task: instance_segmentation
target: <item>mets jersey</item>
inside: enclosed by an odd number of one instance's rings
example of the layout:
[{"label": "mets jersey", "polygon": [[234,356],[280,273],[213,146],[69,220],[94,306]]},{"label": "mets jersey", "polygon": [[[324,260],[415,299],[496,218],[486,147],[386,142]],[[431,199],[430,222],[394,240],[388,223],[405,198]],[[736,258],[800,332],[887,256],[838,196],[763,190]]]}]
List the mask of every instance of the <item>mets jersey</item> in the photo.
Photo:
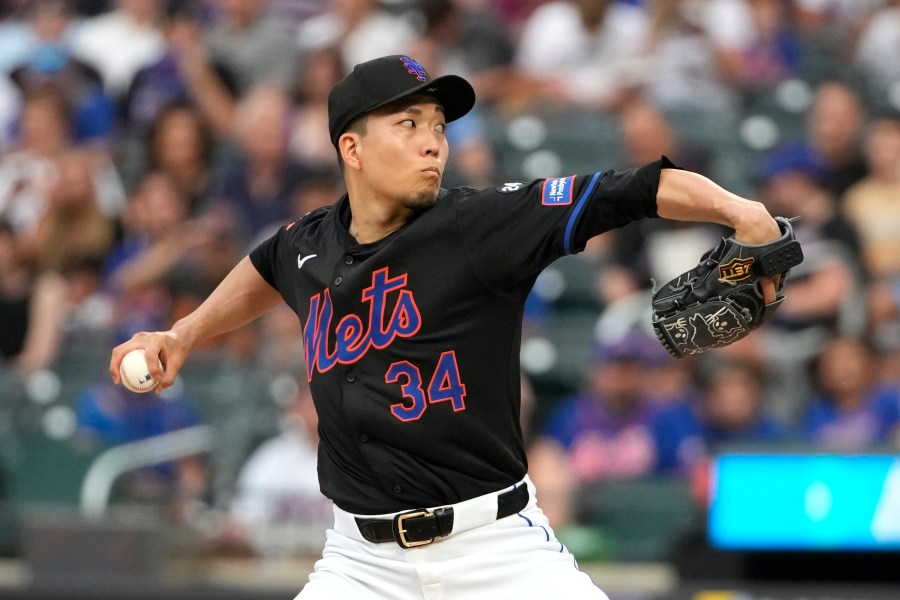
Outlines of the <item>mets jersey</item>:
[{"label": "mets jersey", "polygon": [[280,230],[250,253],[252,264],[294,310],[301,321],[306,370],[319,418],[319,479],[322,492],[345,511],[360,514],[378,514],[450,504],[508,487],[525,477],[527,466],[519,419],[521,328],[524,302],[539,272],[557,258],[583,250],[588,238],[637,219],[656,216],[656,196],[661,168],[672,167],[666,158],[641,168],[505,184],[494,189],[443,189],[436,203],[414,215],[404,226],[375,243],[359,244],[348,230],[352,213],[346,195],[333,205],[313,211]]}]

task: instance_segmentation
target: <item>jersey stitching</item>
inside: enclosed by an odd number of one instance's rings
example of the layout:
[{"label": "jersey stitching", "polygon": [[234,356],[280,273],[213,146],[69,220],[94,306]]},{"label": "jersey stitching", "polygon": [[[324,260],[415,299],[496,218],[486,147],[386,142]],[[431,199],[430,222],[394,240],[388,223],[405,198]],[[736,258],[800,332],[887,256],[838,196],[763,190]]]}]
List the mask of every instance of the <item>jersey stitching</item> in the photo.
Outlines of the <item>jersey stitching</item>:
[{"label": "jersey stitching", "polygon": [[587,188],[579,199],[570,217],[565,230],[564,239],[564,254],[568,255],[572,253],[572,236],[577,219],[587,199],[591,193],[602,173],[597,171],[590,181]]}]

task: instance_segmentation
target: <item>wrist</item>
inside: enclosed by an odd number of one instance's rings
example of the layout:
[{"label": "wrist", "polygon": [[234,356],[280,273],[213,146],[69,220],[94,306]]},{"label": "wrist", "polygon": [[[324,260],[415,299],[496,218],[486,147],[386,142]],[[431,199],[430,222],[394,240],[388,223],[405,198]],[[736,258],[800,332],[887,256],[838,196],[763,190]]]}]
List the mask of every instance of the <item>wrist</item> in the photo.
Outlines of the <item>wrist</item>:
[{"label": "wrist", "polygon": [[730,204],[727,217],[735,233],[735,238],[745,243],[754,244],[765,243],[777,238],[781,235],[780,227],[762,203],[750,200],[742,199]]},{"label": "wrist", "polygon": [[195,323],[192,323],[191,314],[175,323],[170,330],[170,334],[178,347],[188,352],[203,338]]}]

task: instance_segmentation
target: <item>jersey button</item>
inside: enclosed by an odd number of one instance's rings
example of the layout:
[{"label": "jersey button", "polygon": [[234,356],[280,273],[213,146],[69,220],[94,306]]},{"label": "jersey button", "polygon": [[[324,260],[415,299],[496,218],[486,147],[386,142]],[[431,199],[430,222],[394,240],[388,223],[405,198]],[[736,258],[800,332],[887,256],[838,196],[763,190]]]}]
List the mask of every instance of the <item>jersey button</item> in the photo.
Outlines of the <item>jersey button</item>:
[{"label": "jersey button", "polygon": [[400,494],[403,490],[402,486],[398,484],[394,484],[392,487],[392,491],[396,494]]},{"label": "jersey button", "polygon": [[342,281],[342,277],[341,276],[337,276],[334,281],[334,285],[337,286],[341,285]]},{"label": "jersey button", "polygon": [[347,265],[352,265],[354,262],[354,258],[351,256],[346,256],[344,260],[344,263]]},{"label": "jersey button", "polygon": [[355,382],[357,378],[356,374],[353,372],[348,372],[346,376],[346,380],[351,383]]},{"label": "jersey button", "polygon": [[363,443],[367,443],[369,441],[369,437],[366,433],[362,432],[364,433],[360,433],[358,437],[359,441]]}]

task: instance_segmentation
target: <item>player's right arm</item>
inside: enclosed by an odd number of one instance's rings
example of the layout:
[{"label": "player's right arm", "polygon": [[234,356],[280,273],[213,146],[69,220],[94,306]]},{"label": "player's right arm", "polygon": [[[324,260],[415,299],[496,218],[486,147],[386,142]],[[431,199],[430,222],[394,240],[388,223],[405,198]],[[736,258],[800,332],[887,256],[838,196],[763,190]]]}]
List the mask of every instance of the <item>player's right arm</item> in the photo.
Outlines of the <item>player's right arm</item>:
[{"label": "player's right arm", "polygon": [[[202,304],[194,311],[174,324],[170,330],[159,332],[139,332],[129,340],[113,349],[109,369],[111,377],[116,384],[120,383],[119,366],[123,357],[132,349],[143,348],[148,358],[147,362],[150,373],[159,383],[154,391],[158,392],[172,385],[178,372],[196,345],[207,339],[243,326],[277,306],[282,300],[281,295],[261,276],[248,257],[244,257]],[[153,356],[157,356],[165,369],[160,369]]]}]

